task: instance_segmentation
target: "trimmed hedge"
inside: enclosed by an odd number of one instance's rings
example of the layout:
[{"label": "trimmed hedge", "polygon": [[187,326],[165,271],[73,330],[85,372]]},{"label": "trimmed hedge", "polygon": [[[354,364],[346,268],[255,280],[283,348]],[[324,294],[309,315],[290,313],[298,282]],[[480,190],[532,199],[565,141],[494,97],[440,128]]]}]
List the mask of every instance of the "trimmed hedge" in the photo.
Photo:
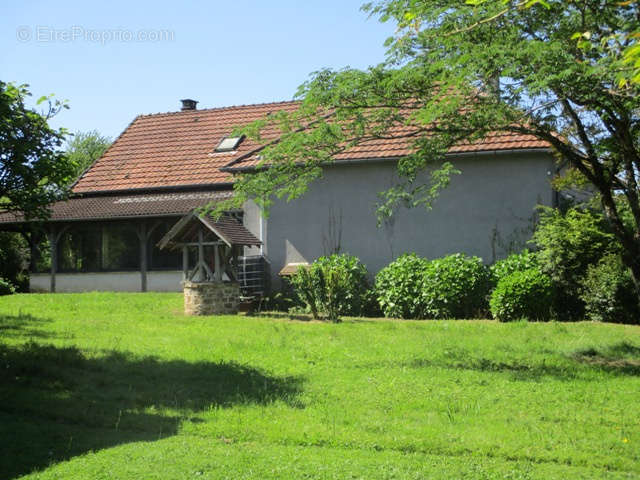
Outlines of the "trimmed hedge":
[{"label": "trimmed hedge", "polygon": [[486,315],[488,308],[488,298],[491,287],[491,280],[489,271],[478,257],[470,257],[463,254],[455,254],[429,262],[424,272],[420,298],[423,317],[436,319],[453,318],[480,318]]},{"label": "trimmed hedge", "polygon": [[405,319],[426,318],[468,318],[482,315],[488,308],[487,299],[491,284],[489,271],[478,257],[471,257],[461,254],[456,254],[430,261],[413,254],[405,254],[380,271],[376,277],[376,290],[380,306],[385,316]]},{"label": "trimmed hedge", "polygon": [[421,317],[423,308],[421,301],[422,283],[425,269],[429,263],[426,259],[420,257],[414,253],[402,255],[377,273],[375,280],[375,289],[378,302],[384,316],[396,318],[413,319]]},{"label": "trimmed hedge", "polygon": [[516,271],[501,279],[492,293],[490,301],[491,312],[494,318],[504,322],[525,319],[539,321],[546,321],[550,319],[553,299],[553,288],[551,279],[536,268],[532,268],[522,271]]}]

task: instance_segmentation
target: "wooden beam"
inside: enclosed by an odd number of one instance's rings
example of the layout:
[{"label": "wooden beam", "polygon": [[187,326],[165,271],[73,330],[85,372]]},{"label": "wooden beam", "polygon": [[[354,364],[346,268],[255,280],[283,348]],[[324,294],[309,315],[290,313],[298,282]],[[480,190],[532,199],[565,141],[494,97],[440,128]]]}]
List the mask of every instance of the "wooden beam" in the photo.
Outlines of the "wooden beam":
[{"label": "wooden beam", "polygon": [[147,224],[143,219],[140,224],[138,229],[138,233],[140,249],[140,262],[141,284],[141,291],[146,293],[147,289],[147,282],[148,258],[147,245],[148,241]]},{"label": "wooden beam", "polygon": [[222,271],[220,255],[220,250],[219,252],[220,246],[215,244],[214,249],[214,281],[219,282],[223,281],[222,280]]},{"label": "wooden beam", "polygon": [[188,257],[188,248],[185,244],[182,249],[182,254],[183,276],[183,281],[186,281],[188,278],[188,272],[189,268],[188,263],[189,258]]},{"label": "wooden beam", "polygon": [[63,225],[60,230],[56,230],[55,224],[51,224],[48,234],[50,244],[51,262],[50,287],[50,292],[55,294],[56,290],[56,274],[58,270],[58,259],[57,248],[59,240],[62,235],[70,226],[68,225]]},{"label": "wooden beam", "polygon": [[[186,243],[179,242],[172,244],[179,247],[188,246],[197,246],[201,244],[197,242],[184,242]],[[225,245],[224,242],[215,241],[209,242],[204,242],[203,240],[202,245],[204,246]]]},{"label": "wooden beam", "polygon": [[57,260],[57,237],[55,228],[52,224],[50,232],[48,232],[48,236],[50,245],[50,255],[51,259],[50,274],[50,292],[55,294],[56,288],[56,282]]}]

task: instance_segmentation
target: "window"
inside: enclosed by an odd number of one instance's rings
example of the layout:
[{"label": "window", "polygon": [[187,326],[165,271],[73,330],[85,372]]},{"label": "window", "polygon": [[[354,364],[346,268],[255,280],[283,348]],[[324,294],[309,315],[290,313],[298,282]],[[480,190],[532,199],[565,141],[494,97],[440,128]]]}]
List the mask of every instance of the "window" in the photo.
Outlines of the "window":
[{"label": "window", "polygon": [[233,137],[224,137],[219,144],[215,149],[215,152],[230,152],[236,150],[237,147],[244,138],[244,134],[243,136]]},{"label": "window", "polygon": [[102,230],[101,241],[101,270],[138,270],[140,267],[140,242],[134,226],[127,224],[113,224],[109,225],[103,225]]},{"label": "window", "polygon": [[101,254],[101,230],[95,226],[79,226],[70,227],[60,238],[57,245],[58,269],[61,272],[82,272],[99,271],[101,264],[100,258]]},{"label": "window", "polygon": [[74,225],[62,234],[57,245],[58,253],[58,271],[63,272],[96,272],[103,271],[136,270],[140,269],[140,249],[138,237],[134,225],[126,223],[90,224]]},{"label": "window", "polygon": [[148,266],[149,270],[182,270],[182,250],[168,249],[161,250],[156,245],[175,223],[178,219],[171,219],[169,220],[163,220],[161,224],[154,228],[149,238],[148,253]]}]

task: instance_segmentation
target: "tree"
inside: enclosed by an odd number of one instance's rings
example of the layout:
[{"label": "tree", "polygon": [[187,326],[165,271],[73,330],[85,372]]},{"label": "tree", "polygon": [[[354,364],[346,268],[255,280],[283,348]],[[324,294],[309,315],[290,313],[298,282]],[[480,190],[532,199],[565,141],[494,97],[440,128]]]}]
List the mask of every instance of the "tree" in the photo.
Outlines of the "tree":
[{"label": "tree", "polygon": [[100,158],[103,154],[110,146],[112,142],[110,138],[102,136],[97,130],[85,132],[76,132],[68,143],[66,150],[69,160],[74,166],[75,171],[74,176],[74,180],[80,177],[96,160]]},{"label": "tree", "polygon": [[[255,172],[239,175],[236,184],[236,203],[253,197],[266,211],[274,198],[295,199],[306,191],[309,182],[322,176],[322,166],[332,162],[336,153],[370,139],[391,136],[411,142],[414,153],[397,163],[401,182],[382,194],[378,212],[382,218],[401,206],[428,208],[456,169],[442,158],[456,142],[476,140],[496,130],[533,135],[550,143],[561,163],[571,166],[595,186],[611,229],[622,245],[624,262],[631,269],[640,297],[640,194],[639,83],[620,82],[623,65],[620,60],[635,39],[628,34],[639,30],[640,9],[638,2],[545,0],[536,2],[427,0],[385,0],[364,5],[363,10],[383,21],[394,21],[398,27],[395,36],[387,40],[388,58],[384,63],[363,71],[351,69],[317,71],[299,90],[300,110],[291,114],[276,113],[241,130],[248,135],[266,142]],[[277,126],[281,135],[278,141],[270,140],[269,131]],[[420,172],[430,171],[430,181],[421,181]]]},{"label": "tree", "polygon": [[36,104],[46,103],[48,107],[44,113],[25,107],[25,99],[31,95],[27,85],[16,85],[0,81],[0,209],[23,213],[26,218],[46,217],[48,212],[46,206],[64,196],[70,178],[73,173],[73,166],[66,156],[62,148],[66,133],[65,129],[52,129],[47,122],[62,109],[66,107],[66,103],[54,100],[52,96],[41,97]]}]

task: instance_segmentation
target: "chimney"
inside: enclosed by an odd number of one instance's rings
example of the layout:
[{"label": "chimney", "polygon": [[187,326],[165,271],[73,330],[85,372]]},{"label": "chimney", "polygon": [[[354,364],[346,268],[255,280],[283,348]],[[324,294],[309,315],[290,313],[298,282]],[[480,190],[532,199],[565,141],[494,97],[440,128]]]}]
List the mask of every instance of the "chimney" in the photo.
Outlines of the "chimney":
[{"label": "chimney", "polygon": [[196,110],[196,105],[198,102],[194,100],[190,99],[183,99],[181,100],[182,104],[181,110],[183,111],[190,110]]}]

